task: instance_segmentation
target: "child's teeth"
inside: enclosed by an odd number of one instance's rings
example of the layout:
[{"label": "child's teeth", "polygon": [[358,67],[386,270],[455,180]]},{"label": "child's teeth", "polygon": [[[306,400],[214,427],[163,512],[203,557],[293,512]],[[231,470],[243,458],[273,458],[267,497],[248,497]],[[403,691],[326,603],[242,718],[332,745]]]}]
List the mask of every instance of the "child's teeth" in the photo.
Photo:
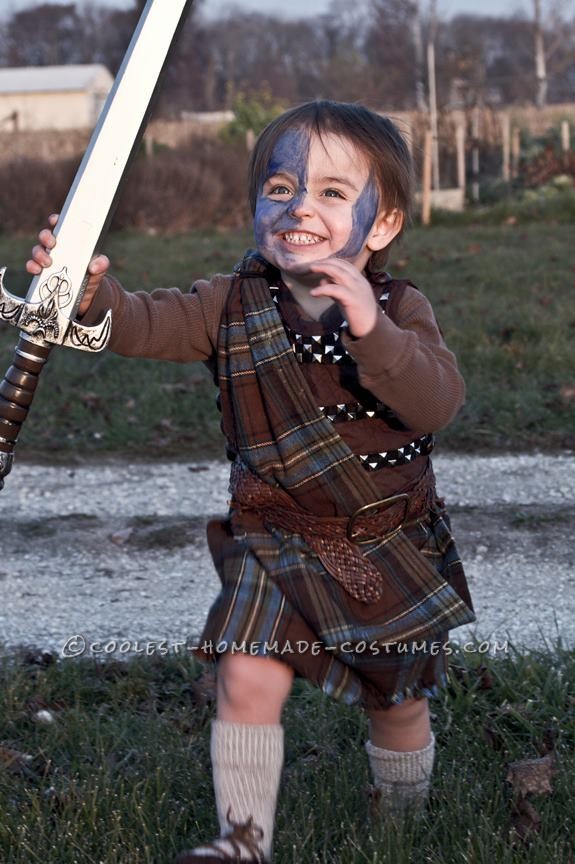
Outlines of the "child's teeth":
[{"label": "child's teeth", "polygon": [[296,244],[306,245],[310,245],[316,243],[321,242],[321,238],[320,238],[315,235],[298,233],[294,234],[289,233],[285,235],[288,242]]}]

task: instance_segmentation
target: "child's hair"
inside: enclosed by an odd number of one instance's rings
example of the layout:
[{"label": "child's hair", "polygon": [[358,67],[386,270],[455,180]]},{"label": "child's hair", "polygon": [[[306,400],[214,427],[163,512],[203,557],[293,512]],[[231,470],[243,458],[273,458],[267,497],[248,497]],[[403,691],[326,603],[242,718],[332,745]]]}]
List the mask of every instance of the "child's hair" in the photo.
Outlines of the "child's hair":
[{"label": "child's hair", "polygon": [[[277,141],[287,130],[300,127],[315,132],[320,138],[327,133],[338,135],[350,141],[366,158],[379,189],[383,209],[389,212],[397,210],[402,220],[402,227],[397,237],[401,235],[410,219],[413,193],[413,168],[411,156],[406,143],[396,126],[391,120],[360,105],[326,100],[318,100],[305,103],[286,111],[268,125],[260,135],[251,156],[249,167],[249,201],[253,215],[261,188],[266,179],[269,163]],[[373,255],[370,264],[374,270],[386,263],[388,248]]]}]

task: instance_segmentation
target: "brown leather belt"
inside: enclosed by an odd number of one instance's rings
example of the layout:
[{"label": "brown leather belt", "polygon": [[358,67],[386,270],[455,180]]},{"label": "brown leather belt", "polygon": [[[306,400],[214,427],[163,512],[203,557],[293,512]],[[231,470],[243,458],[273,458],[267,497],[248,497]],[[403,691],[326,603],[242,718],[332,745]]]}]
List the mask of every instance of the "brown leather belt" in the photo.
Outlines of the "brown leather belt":
[{"label": "brown leather belt", "polygon": [[232,510],[237,513],[245,511],[257,514],[265,524],[301,536],[320,559],[330,574],[356,599],[369,603],[381,596],[380,573],[362,553],[361,545],[377,542],[384,543],[403,528],[405,524],[423,517],[429,510],[435,497],[435,477],[430,463],[420,479],[408,491],[385,498],[359,508],[349,517],[324,517],[315,515],[298,506],[287,492],[278,487],[273,487],[259,478],[240,463],[233,463],[230,484]]}]

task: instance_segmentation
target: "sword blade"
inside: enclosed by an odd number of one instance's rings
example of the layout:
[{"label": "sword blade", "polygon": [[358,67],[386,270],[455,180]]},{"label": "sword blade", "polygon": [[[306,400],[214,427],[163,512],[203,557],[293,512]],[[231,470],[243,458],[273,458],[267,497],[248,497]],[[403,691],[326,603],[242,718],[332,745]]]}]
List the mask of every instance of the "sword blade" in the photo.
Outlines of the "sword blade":
[{"label": "sword blade", "polygon": [[54,263],[39,276],[33,278],[25,300],[9,294],[3,287],[4,270],[0,268],[0,320],[9,321],[22,331],[11,364],[0,386],[0,490],[4,484],[3,479],[11,469],[14,449],[34,396],[39,378],[53,344],[67,345],[86,351],[102,351],[109,339],[111,324],[110,310],[99,324],[87,328],[73,320],[84,290],[83,282],[92,254],[105,226],[124,171],[146,117],[147,111],[171,45],[185,12],[194,0],[148,0],[145,6],[111,91],[105,104],[62,210],[56,229],[57,244],[51,254]]},{"label": "sword blade", "polygon": [[135,31],[113,86],[109,94],[65,202],[54,233],[57,238],[57,246],[51,251],[52,265],[33,278],[26,296],[26,303],[40,303],[56,293],[59,310],[70,319],[74,317],[83,293],[83,281],[92,255],[103,230],[123,174],[146,115],[147,109],[177,29],[191,0],[148,0]]}]

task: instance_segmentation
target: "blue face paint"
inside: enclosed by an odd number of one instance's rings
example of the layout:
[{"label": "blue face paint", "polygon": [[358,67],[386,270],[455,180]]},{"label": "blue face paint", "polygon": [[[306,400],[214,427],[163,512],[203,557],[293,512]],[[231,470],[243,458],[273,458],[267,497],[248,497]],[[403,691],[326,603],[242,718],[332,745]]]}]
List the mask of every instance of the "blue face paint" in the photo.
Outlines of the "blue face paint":
[{"label": "blue face paint", "polygon": [[[254,221],[255,242],[260,253],[284,272],[300,272],[305,260],[310,260],[311,248],[304,245],[297,251],[287,248],[282,235],[300,230],[303,223],[310,224],[305,215],[297,215],[308,194],[308,170],[312,170],[314,176],[322,177],[323,159],[316,149],[310,158],[312,141],[310,130],[298,128],[286,131],[278,140],[271,155],[264,180],[259,188]],[[318,207],[316,224],[325,235],[321,258],[327,254],[352,261],[361,254],[379,209],[379,191],[371,174],[366,180],[361,192],[353,204],[331,210],[321,199],[321,190],[313,188],[311,194],[319,196],[316,203],[312,200],[310,205]],[[268,179],[280,174],[278,185],[282,184],[281,175],[286,175],[285,183],[289,186],[290,194],[271,197],[269,187],[264,195],[264,187]],[[324,144],[327,164],[341,164],[341,150],[336,148],[335,155],[330,156],[328,140]],[[345,172],[345,159],[342,168],[336,167],[336,172]],[[344,243],[343,247],[336,251],[336,242]]]},{"label": "blue face paint", "polygon": [[361,253],[370,230],[373,225],[379,210],[379,193],[373,178],[370,176],[357,200],[353,206],[352,215],[352,229],[346,245],[335,254],[338,258],[353,259]]},{"label": "blue face paint", "polygon": [[266,179],[277,174],[288,174],[295,179],[295,195],[288,200],[272,200],[263,195],[263,182],[258,195],[254,220],[254,231],[256,246],[265,257],[274,259],[277,266],[282,267],[297,261],[297,257],[285,251],[281,261],[277,260],[278,251],[274,242],[274,235],[296,229],[299,225],[299,221],[292,213],[300,205],[306,193],[307,170],[310,142],[310,134],[308,129],[287,130],[278,140],[272,153],[268,167]]}]

